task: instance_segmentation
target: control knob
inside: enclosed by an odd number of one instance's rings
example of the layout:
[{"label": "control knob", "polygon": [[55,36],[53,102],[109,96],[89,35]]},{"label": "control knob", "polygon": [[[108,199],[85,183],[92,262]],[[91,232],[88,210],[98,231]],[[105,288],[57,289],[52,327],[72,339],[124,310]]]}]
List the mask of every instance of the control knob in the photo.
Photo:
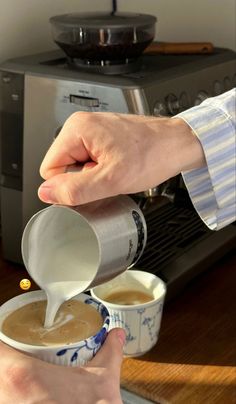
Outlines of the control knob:
[{"label": "control knob", "polygon": [[216,95],[220,95],[222,92],[222,85],[220,81],[216,80],[214,83],[213,88],[215,96]]},{"label": "control knob", "polygon": [[171,93],[165,97],[165,101],[159,101],[161,100],[156,101],[155,105],[154,106],[153,112],[155,116],[165,116],[174,115],[185,110],[190,106],[188,97],[186,93],[187,92],[182,92],[179,97],[179,98],[175,95]]},{"label": "control knob", "polygon": [[194,105],[196,106],[200,104],[206,99],[208,98],[208,94],[204,91],[200,91],[197,95],[196,100],[195,98]]},{"label": "control knob", "polygon": [[190,106],[188,97],[186,92],[182,92],[179,97],[179,98],[174,94],[169,94],[166,98],[166,102],[168,110],[170,115],[174,115],[179,113],[185,110]]},{"label": "control knob", "polygon": [[181,108],[180,103],[176,95],[172,94],[169,94],[166,98],[167,109],[168,109],[170,115],[174,115],[178,113],[178,111],[179,113]]},{"label": "control knob", "polygon": [[225,76],[224,79],[224,90],[226,91],[230,90],[232,86],[231,85],[231,81],[229,77],[227,76]]},{"label": "control knob", "polygon": [[164,102],[158,101],[157,101],[154,106],[153,112],[154,116],[167,116],[168,114],[167,108]]}]

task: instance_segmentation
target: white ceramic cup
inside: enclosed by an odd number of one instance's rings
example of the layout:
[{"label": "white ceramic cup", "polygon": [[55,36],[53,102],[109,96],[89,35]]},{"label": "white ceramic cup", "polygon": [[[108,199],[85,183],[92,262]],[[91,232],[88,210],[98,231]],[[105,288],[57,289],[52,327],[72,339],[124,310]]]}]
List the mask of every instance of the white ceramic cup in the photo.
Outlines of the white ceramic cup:
[{"label": "white ceramic cup", "polygon": [[[161,322],[163,305],[166,292],[166,287],[163,281],[155,275],[143,271],[133,270],[129,270],[106,283],[96,287],[91,290],[91,295],[100,301],[107,307],[110,314],[110,329],[117,327],[121,327],[125,329],[126,333],[126,342],[124,348],[124,356],[138,356],[142,355],[151,349],[157,343]],[[127,291],[129,290],[136,290],[149,293],[153,296],[153,300],[145,303],[132,305],[120,305],[111,303],[106,301],[106,296],[112,293],[120,291]]]},{"label": "white ceramic cup", "polygon": [[84,294],[77,295],[72,299],[75,299],[91,305],[100,313],[103,319],[103,325],[97,334],[86,339],[69,345],[45,346],[29,345],[15,340],[5,335],[1,330],[4,319],[13,311],[29,303],[36,301],[46,300],[46,294],[40,290],[38,291],[34,291],[22,294],[11,299],[5,303],[0,308],[0,340],[12,347],[24,352],[28,353],[44,361],[60,365],[71,366],[80,366],[85,364],[90,361],[100,348],[106,337],[109,326],[109,313],[105,306],[100,302],[88,295]]}]

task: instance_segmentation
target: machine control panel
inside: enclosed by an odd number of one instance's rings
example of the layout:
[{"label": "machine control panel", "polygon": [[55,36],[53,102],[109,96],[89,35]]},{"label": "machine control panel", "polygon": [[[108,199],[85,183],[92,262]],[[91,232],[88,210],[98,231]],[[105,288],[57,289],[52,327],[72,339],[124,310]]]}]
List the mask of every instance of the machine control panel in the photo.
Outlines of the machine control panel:
[{"label": "machine control panel", "polygon": [[[236,85],[236,75],[232,76],[226,75],[219,78],[221,79],[213,80],[211,84],[210,82],[207,90],[196,89],[196,87],[190,85],[187,91],[179,91],[177,90],[168,94],[162,94],[162,96],[154,102],[153,109],[153,116],[173,116],[187,109],[200,104],[209,97],[213,97],[221,94],[226,91],[228,91]],[[195,90],[195,95],[193,94]],[[207,86],[203,86],[203,88]]]}]

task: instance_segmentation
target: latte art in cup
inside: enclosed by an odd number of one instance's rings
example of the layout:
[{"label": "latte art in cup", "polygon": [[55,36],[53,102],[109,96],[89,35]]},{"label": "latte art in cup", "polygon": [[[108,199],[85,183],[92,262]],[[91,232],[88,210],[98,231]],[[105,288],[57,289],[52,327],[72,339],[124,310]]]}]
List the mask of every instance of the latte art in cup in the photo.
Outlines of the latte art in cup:
[{"label": "latte art in cup", "polygon": [[[107,308],[100,302],[89,295],[82,293],[74,297],[71,301],[67,300],[63,309],[64,314],[59,311],[56,316],[56,320],[52,327],[44,328],[45,307],[47,298],[46,293],[40,289],[36,291],[27,292],[17,296],[9,300],[0,306],[0,340],[12,347],[44,361],[58,365],[67,366],[84,366],[94,357],[104,342],[106,338],[110,322],[110,317]],[[26,308],[26,315],[31,303],[36,303],[36,306],[40,308],[41,301],[44,307],[43,311],[39,309],[38,325],[35,329],[36,336],[33,336],[34,343],[32,343],[32,334],[30,343],[24,342],[29,337],[24,335],[20,342],[16,334],[19,336],[20,330],[14,325],[19,324],[19,309]],[[94,321],[94,309],[98,315],[99,320],[96,329],[87,329],[86,322],[93,326],[97,320]],[[49,333],[44,335],[44,341],[38,341],[34,339],[39,338],[37,328]],[[11,337],[6,326],[8,321],[11,326]],[[16,319],[13,322],[10,316],[15,314]],[[31,314],[36,321],[36,315],[32,312]],[[85,306],[93,309],[92,311],[85,309]],[[29,328],[33,326],[29,320],[30,324]],[[84,335],[90,335],[84,339]],[[77,332],[79,327],[80,334]],[[73,335],[76,336],[72,341]],[[78,328],[76,324],[78,320]],[[27,330],[23,330],[25,334]],[[85,332],[85,334],[80,333]]]},{"label": "latte art in cup", "polygon": [[51,327],[47,328],[44,327],[44,321],[46,310],[46,300],[42,300],[27,304],[9,314],[4,321],[2,325],[2,332],[7,336],[15,340],[26,344],[48,346],[55,346],[63,344],[68,345],[85,339],[96,334],[101,328],[104,321],[98,311],[92,306],[76,300],[71,300],[63,303],[60,308],[56,316],[55,321]]}]

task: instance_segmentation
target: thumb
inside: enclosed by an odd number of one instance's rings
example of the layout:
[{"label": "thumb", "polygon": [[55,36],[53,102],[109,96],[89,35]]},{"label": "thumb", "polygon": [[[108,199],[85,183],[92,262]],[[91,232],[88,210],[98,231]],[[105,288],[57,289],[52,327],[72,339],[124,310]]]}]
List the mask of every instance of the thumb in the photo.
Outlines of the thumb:
[{"label": "thumb", "polygon": [[125,336],[126,338],[125,331],[121,328],[114,328],[109,332],[107,337],[103,345],[99,351],[89,364],[89,366],[102,367],[108,367],[110,371],[114,373],[119,377],[120,375],[120,370],[122,362],[123,354],[123,348],[125,341]]},{"label": "thumb", "polygon": [[98,165],[94,166],[96,167],[86,168],[79,172],[70,172],[56,175],[45,181],[39,188],[38,193],[39,198],[44,202],[54,204],[61,204],[74,206],[90,202],[112,196],[112,192],[111,187],[104,186],[104,180],[102,171]]}]

